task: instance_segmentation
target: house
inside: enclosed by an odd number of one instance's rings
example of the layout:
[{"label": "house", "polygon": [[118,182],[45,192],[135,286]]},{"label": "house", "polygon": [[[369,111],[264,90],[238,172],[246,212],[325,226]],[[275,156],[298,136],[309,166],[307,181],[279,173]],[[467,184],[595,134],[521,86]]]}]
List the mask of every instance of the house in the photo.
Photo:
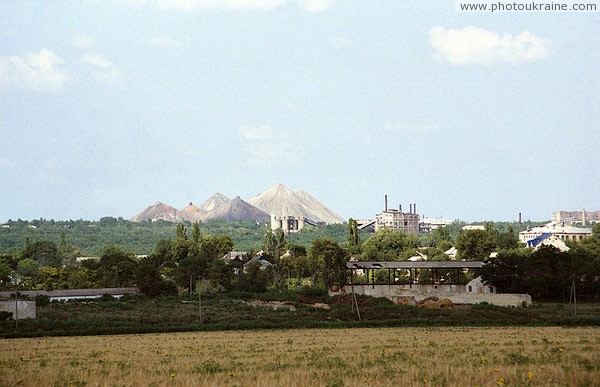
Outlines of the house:
[{"label": "house", "polygon": [[249,266],[254,264],[258,264],[260,269],[261,270],[265,270],[268,268],[273,266],[273,264],[261,255],[257,255],[244,264],[243,269],[244,272],[247,272]]},{"label": "house", "polygon": [[444,252],[451,260],[456,260],[458,252],[458,250],[454,246]]},{"label": "house", "polygon": [[535,251],[539,250],[543,246],[552,246],[558,249],[559,251],[564,252],[571,250],[565,243],[565,242],[556,235],[553,235],[545,232],[542,236],[537,237],[527,242],[527,247],[532,247]]},{"label": "house", "polygon": [[481,275],[466,283],[466,290],[465,288],[467,294],[495,294],[495,287],[487,285],[483,282]]}]

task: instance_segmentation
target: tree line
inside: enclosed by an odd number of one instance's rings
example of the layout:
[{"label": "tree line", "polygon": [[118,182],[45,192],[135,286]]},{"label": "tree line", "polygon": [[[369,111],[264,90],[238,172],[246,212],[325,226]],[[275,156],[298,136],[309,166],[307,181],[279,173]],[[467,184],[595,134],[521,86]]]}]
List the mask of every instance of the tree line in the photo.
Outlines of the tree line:
[{"label": "tree line", "polygon": [[[454,245],[458,251],[457,259],[487,261],[482,272],[485,281],[497,288],[499,292],[529,293],[536,299],[557,299],[566,297],[572,284],[576,284],[580,297],[593,299],[600,294],[600,224],[593,227],[593,237],[577,243],[569,243],[571,249],[564,253],[552,248],[543,248],[533,251],[519,244],[517,232],[509,225],[501,231],[491,223],[486,224],[484,230],[453,230],[447,227],[438,229],[425,237],[384,228],[375,233],[359,231],[355,220],[351,219],[344,225],[345,237],[342,242],[331,237],[318,235],[306,246],[299,243],[281,230],[272,231],[267,226],[262,228],[263,239],[259,247],[245,250],[237,259],[229,261],[222,258],[236,246],[230,234],[210,235],[200,223],[174,225],[171,229],[174,238],[160,239],[148,255],[139,256],[115,244],[107,244],[97,259],[78,261],[79,248],[68,242],[64,232],[59,243],[43,240],[33,242],[27,237],[18,253],[0,255],[0,287],[11,290],[16,286],[10,282],[18,279],[20,289],[46,289],[137,286],[146,294],[151,296],[201,291],[242,291],[263,292],[269,289],[280,291],[302,287],[328,289],[334,284],[343,286],[347,280],[346,263],[351,257],[367,261],[391,261],[406,260],[418,254],[429,260],[450,260],[446,251]],[[417,279],[424,283],[429,279],[425,270]]]}]

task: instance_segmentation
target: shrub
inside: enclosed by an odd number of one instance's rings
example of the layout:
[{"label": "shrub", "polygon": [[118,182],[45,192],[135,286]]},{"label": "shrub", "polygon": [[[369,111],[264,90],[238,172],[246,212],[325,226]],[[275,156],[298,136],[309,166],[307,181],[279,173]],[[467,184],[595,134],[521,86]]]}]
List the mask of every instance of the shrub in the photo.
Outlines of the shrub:
[{"label": "shrub", "polygon": [[36,305],[37,307],[41,307],[49,305],[50,301],[50,297],[46,295],[40,295],[42,294],[35,296]]}]

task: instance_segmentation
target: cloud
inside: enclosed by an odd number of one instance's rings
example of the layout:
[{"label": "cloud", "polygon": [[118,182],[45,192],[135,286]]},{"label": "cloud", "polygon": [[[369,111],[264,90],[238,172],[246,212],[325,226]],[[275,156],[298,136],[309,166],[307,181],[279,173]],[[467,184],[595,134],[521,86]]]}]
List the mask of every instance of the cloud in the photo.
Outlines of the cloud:
[{"label": "cloud", "polygon": [[244,126],[239,129],[239,133],[244,139],[252,141],[258,141],[273,140],[279,137],[272,128],[273,127],[262,125],[264,126]]},{"label": "cloud", "polygon": [[100,54],[96,52],[87,52],[83,57],[82,61],[88,65],[92,71],[97,80],[105,82],[110,82],[114,81],[120,77],[120,70],[110,61],[105,58]]},{"label": "cloud", "polygon": [[329,43],[331,47],[335,48],[336,49],[342,49],[350,47],[353,45],[352,41],[346,38],[342,37],[335,37],[337,38],[332,38]]},{"label": "cloud", "polygon": [[[334,0],[112,0],[113,3],[118,5],[141,6],[150,4],[160,9],[187,12],[193,12],[213,9],[231,11],[257,10],[262,11],[267,11],[285,7],[291,4],[295,4],[301,9],[307,12],[316,13],[327,11],[333,6]],[[98,3],[102,0],[96,0]]]},{"label": "cloud", "polygon": [[163,35],[156,35],[158,36],[154,36],[151,40],[151,45],[160,47],[171,48],[176,48],[184,46],[181,42],[174,39],[170,37]]},{"label": "cloud", "polygon": [[79,49],[88,50],[92,48],[94,46],[95,42],[95,38],[91,36],[81,35],[75,35],[71,40],[71,45],[76,48]]},{"label": "cloud", "polygon": [[314,13],[323,12],[329,10],[333,5],[333,0],[298,0],[298,3],[301,8],[308,12]]},{"label": "cloud", "polygon": [[524,31],[514,36],[508,33],[501,34],[471,25],[461,29],[446,29],[440,26],[435,26],[430,30],[429,41],[434,51],[435,56],[454,65],[495,64],[506,63],[513,64],[533,62],[548,57],[551,51],[551,46],[550,42],[528,31]]},{"label": "cloud", "polygon": [[277,132],[270,126],[262,125],[264,126],[244,126],[239,129],[239,135],[246,141],[242,147],[243,152],[247,155],[246,161],[250,166],[259,167],[266,167],[278,165],[286,165],[300,162],[304,156],[304,151],[300,146],[292,142],[286,132]]},{"label": "cloud", "polygon": [[0,90],[4,89],[4,85],[13,85],[19,88],[24,88],[39,91],[59,91],[70,78],[62,68],[64,60],[48,49],[44,48],[37,53],[32,53],[21,56],[0,57]]},{"label": "cloud", "polygon": [[249,10],[253,9],[258,10],[269,10],[281,7],[285,5],[288,0],[157,0],[157,4],[160,8],[177,10],[187,12],[191,12],[204,9],[244,10]]}]

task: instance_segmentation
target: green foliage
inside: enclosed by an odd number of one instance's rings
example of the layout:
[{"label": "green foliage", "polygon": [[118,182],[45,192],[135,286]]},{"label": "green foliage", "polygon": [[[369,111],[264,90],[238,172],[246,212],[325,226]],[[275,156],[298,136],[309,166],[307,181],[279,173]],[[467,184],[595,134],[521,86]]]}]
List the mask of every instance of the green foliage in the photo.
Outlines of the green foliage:
[{"label": "green foliage", "polygon": [[485,230],[461,230],[457,236],[456,245],[458,252],[458,259],[480,261],[487,260],[492,252],[496,249],[496,236],[494,230],[487,229]]},{"label": "green foliage", "polygon": [[418,238],[414,235],[407,236],[404,232],[394,230],[387,228],[383,228],[370,236],[362,245],[362,259],[368,261],[396,261],[405,260],[415,254],[418,243]]},{"label": "green foliage", "polygon": [[57,245],[53,242],[44,240],[42,241],[38,241],[31,244],[26,244],[21,255],[22,259],[33,259],[38,263],[40,267],[47,266],[59,267],[62,265],[62,261]]},{"label": "green foliage", "polygon": [[346,263],[348,260],[348,253],[336,242],[329,238],[323,238],[314,241],[312,246],[309,251],[310,259],[311,261],[318,262],[322,272],[321,277],[325,288],[329,289],[334,283],[342,287],[346,285]]}]

